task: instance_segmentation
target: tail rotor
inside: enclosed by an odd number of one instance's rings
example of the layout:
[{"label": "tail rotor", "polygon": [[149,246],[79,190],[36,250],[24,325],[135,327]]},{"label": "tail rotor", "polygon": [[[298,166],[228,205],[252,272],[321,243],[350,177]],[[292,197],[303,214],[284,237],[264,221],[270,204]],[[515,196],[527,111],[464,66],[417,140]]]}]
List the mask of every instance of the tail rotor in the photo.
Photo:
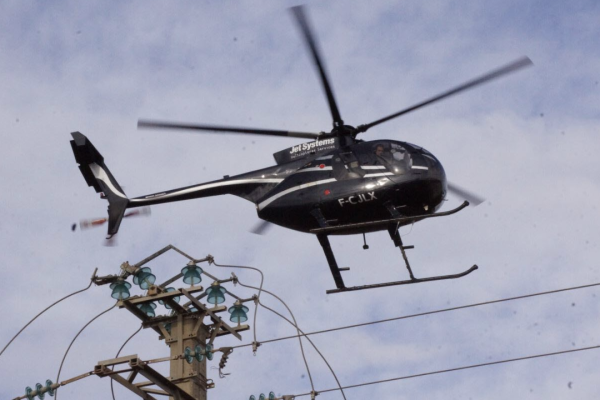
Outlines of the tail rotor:
[{"label": "tail rotor", "polygon": [[[103,226],[107,221],[108,223],[108,218],[103,218],[84,219],[80,220],[79,224],[75,223],[72,224],[72,230],[76,231],[78,225],[80,230],[89,230],[89,229]],[[151,210],[149,206],[145,206],[125,213],[123,218],[135,217],[144,216],[151,216]]]}]

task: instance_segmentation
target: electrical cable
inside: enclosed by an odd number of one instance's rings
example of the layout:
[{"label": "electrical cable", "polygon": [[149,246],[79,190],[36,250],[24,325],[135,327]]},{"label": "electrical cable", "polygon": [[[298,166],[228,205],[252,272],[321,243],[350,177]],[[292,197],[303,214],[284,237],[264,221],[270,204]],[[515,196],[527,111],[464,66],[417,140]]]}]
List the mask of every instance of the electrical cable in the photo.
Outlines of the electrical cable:
[{"label": "electrical cable", "polygon": [[[213,258],[213,264],[218,267],[225,267],[234,268],[249,269],[254,270],[260,273],[261,277],[261,283],[259,288],[252,288],[259,291],[256,301],[258,303],[260,303],[260,295],[263,290],[264,275],[260,269],[252,267],[244,266],[220,265],[216,263]],[[303,344],[300,335],[298,335],[301,352],[305,365],[311,386],[311,387],[314,392],[314,384],[308,363],[307,362],[304,352]],[[269,292],[268,293],[272,295],[281,301],[287,309],[294,321],[294,325],[299,333],[301,332],[297,325],[296,320],[291,310],[284,301],[280,299],[276,296]],[[254,331],[254,340],[253,344],[256,346],[255,349],[258,347],[258,343],[256,339],[256,319],[257,311],[258,307],[255,307],[253,327]],[[238,283],[242,286],[249,287],[241,284],[238,279]]]},{"label": "electrical cable", "polygon": [[[221,265],[216,263],[213,258],[212,262],[215,266],[223,268],[232,268],[249,269],[254,270],[260,273],[261,279],[260,286],[258,290],[257,300],[259,301],[262,290],[264,279],[264,274],[260,269],[252,267],[246,266]],[[257,343],[256,330],[256,320],[258,307],[255,307],[254,313],[253,324],[253,335],[254,339],[253,343]]]},{"label": "electrical cable", "polygon": [[[118,358],[121,352],[126,345],[136,334],[140,332],[144,325],[140,325],[140,327],[125,341],[118,351],[115,357],[116,358]],[[113,379],[110,379],[110,382],[111,392],[113,400],[115,400],[114,390]]]},{"label": "electrical cable", "polygon": [[[59,368],[57,375],[56,382],[59,382],[60,374],[65,360],[69,352],[71,347],[80,334],[94,321],[101,316],[114,308],[118,304],[118,300],[114,305],[102,312],[97,315],[84,325],[81,329],[75,336],[69,345],[64,355]],[[55,394],[55,400],[57,400],[58,394],[58,387]]]},{"label": "electrical cable", "polygon": [[53,303],[49,306],[39,313],[24,326],[19,331],[8,343],[0,352],[0,357],[4,352],[15,339],[35,320],[45,312],[51,308],[55,305],[68,298],[74,295],[82,292],[88,290],[91,286],[97,270],[96,268],[88,286],[85,288],[72,293],[64,297]]},{"label": "electrical cable", "polygon": [[[313,335],[331,332],[353,328],[406,319],[453,311],[481,306],[516,300],[562,292],[583,289],[593,287],[600,286],[600,283],[596,283],[585,285],[572,287],[524,295],[501,299],[482,302],[442,309],[396,317],[374,321],[350,325],[322,330],[306,333],[305,336]],[[279,341],[296,338],[298,335],[284,337],[271,339],[262,341],[261,344],[269,343]],[[233,349],[250,346],[252,344],[241,344],[243,345],[232,346]]]},{"label": "electrical cable", "polygon": [[[262,302],[258,301],[261,306],[274,313],[280,317],[285,320],[297,329],[309,342],[312,346],[317,352],[323,360],[329,369],[337,383],[344,399],[346,400],[345,394],[341,385],[333,369],[324,356],[310,338],[306,337],[303,331],[298,327],[295,319],[292,312],[287,305],[283,300],[273,293],[265,289],[263,289],[264,292],[269,294],[277,299],[284,304],[284,305],[288,310],[294,319],[293,323],[288,319],[276,311],[264,305]],[[247,285],[242,284],[238,279],[238,282],[241,286],[249,288],[255,289],[257,288]],[[302,349],[302,355],[308,370],[308,365],[303,351]],[[312,393],[316,393],[313,385],[311,379]],[[300,340],[301,348],[302,344]]]},{"label": "electrical cable", "polygon": [[[261,282],[259,288],[252,287],[253,289],[258,290],[258,294],[256,300],[257,303],[263,305],[260,302],[260,295],[263,290],[264,275],[260,269],[252,267],[244,266],[220,265],[216,263],[213,258],[213,264],[218,267],[225,267],[234,268],[249,269],[254,270],[260,273],[261,277]],[[311,386],[311,387],[314,392],[314,384],[308,363],[305,356],[304,351],[302,340],[300,334],[298,336],[301,352],[305,365]],[[270,292],[264,291],[268,293],[280,300],[284,305],[292,317],[294,321],[292,325],[296,327],[298,333],[302,332],[297,326],[296,320],[291,310],[284,301],[279,298]],[[258,343],[256,339],[256,318],[258,307],[255,307],[253,327],[254,333],[254,340],[253,344],[258,347]],[[242,287],[250,287],[242,284],[238,281]]]},{"label": "electrical cable", "polygon": [[[428,372],[381,380],[345,386],[342,389],[348,389],[377,384],[419,377],[463,370],[481,367],[531,359],[546,357],[570,353],[596,349],[600,349],[600,345],[589,347],[560,351],[549,353],[527,356],[516,358],[484,363],[465,366],[447,369]],[[318,392],[319,394],[329,392],[340,390],[340,388],[330,388]],[[312,393],[305,393],[293,396],[294,397],[300,397],[310,395]]]},{"label": "electrical cable", "polygon": [[[267,293],[271,295],[280,301],[286,308],[290,314],[294,322],[290,322],[287,318],[283,317],[282,315],[267,307],[257,299],[258,304],[271,311],[287,321],[295,327],[298,333],[298,338],[302,356],[304,361],[311,386],[313,393],[314,391],[314,384],[308,363],[305,354],[301,336],[302,330],[298,327],[297,322],[294,315],[291,310],[283,300],[277,296],[267,290],[263,289]],[[241,286],[249,288],[256,289],[255,287],[249,286],[242,284],[238,279],[238,282]]]},{"label": "electrical cable", "polygon": [[[331,366],[323,355],[316,346],[310,339],[306,337],[306,338],[313,347],[324,361],[334,377],[339,387],[337,390],[340,390],[344,399],[346,400],[345,394],[341,385],[336,375]],[[263,303],[259,302],[259,304],[263,307],[279,316],[285,320],[301,332],[302,332],[297,326],[288,319],[279,313],[272,309],[264,305]],[[311,394],[316,392],[313,386]],[[304,361],[306,362],[306,359],[303,352]]]}]

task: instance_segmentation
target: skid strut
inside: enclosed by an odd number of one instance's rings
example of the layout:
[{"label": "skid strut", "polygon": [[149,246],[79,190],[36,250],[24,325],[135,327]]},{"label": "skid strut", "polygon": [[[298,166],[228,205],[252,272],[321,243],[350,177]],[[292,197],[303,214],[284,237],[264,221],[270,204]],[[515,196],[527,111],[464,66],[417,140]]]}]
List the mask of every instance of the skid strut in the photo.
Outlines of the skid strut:
[{"label": "skid strut", "polygon": [[340,269],[338,266],[329,242],[327,235],[323,234],[317,234],[317,237],[323,249],[336,285],[337,289],[346,289],[340,272],[344,270],[348,270],[348,268],[344,268]]},{"label": "skid strut", "polygon": [[397,230],[395,226],[390,226],[388,229],[390,236],[396,247],[399,247],[403,257],[406,267],[408,270],[411,280],[415,280],[414,276],[407,257],[405,250],[414,248],[414,246],[404,246],[401,239],[398,228]]},{"label": "skid strut", "polygon": [[[350,287],[346,287],[341,275],[341,271],[349,270],[349,268],[342,268],[338,267],[337,263],[327,236],[330,232],[340,231],[350,228],[355,228],[363,224],[359,224],[340,226],[329,226],[318,209],[314,215],[321,227],[310,232],[316,233],[319,241],[323,249],[337,288],[325,291],[329,294],[392,286],[460,278],[469,274],[478,269],[478,265],[474,265],[466,271],[456,274],[445,275],[423,278],[416,278],[414,275],[406,254],[406,250],[415,248],[412,246],[404,246],[398,229],[401,222],[412,221],[416,221],[432,217],[445,216],[453,214],[468,206],[468,202],[464,202],[461,206],[447,212],[416,216],[417,217],[402,217],[392,205],[388,207],[393,218],[387,220],[377,221],[368,225],[379,225],[383,227],[384,223],[395,246],[399,248],[410,277],[409,280],[398,281],[375,284],[370,284]],[[367,249],[366,240],[363,233],[364,244],[363,248]]]}]

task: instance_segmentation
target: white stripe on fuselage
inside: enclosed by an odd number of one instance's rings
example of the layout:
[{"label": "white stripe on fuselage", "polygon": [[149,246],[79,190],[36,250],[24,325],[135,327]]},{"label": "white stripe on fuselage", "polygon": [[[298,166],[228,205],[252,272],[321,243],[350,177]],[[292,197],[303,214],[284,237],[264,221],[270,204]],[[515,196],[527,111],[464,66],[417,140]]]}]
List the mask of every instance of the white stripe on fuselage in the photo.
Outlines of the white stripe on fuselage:
[{"label": "white stripe on fuselage", "polygon": [[332,167],[330,166],[325,166],[322,168],[318,166],[314,167],[313,167],[301,169],[295,172],[312,172],[325,171],[332,170]]},{"label": "white stripe on fuselage", "polygon": [[180,190],[166,194],[148,195],[143,198],[133,199],[129,200],[132,202],[140,202],[160,198],[160,199],[169,198],[186,194],[200,191],[217,187],[235,185],[249,183],[255,183],[259,184],[264,183],[280,183],[284,179],[278,179],[269,178],[265,179],[247,179],[229,180],[217,182],[209,184],[205,184],[192,187],[185,189]]},{"label": "white stripe on fuselage", "polygon": [[394,175],[394,173],[390,172],[385,172],[383,173],[378,173],[368,174],[364,175],[364,178],[373,177],[383,176],[387,176]]},{"label": "white stripe on fuselage", "polygon": [[257,208],[259,211],[269,205],[269,204],[283,196],[295,191],[306,188],[318,185],[326,184],[327,183],[336,181],[335,177],[323,180],[315,181],[303,184],[293,187],[287,189],[280,192],[258,204]]}]

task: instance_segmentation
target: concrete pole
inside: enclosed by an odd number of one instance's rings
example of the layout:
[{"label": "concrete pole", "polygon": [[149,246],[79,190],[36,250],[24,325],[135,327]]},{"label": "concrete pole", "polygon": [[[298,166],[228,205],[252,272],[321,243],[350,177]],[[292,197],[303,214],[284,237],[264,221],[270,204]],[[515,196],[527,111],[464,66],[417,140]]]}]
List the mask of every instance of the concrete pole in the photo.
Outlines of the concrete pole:
[{"label": "concrete pole", "polygon": [[[202,362],[198,362],[195,358],[190,365],[185,359],[174,360],[170,362],[170,380],[180,388],[197,400],[207,400],[206,369],[206,357]],[[171,326],[171,339],[168,343],[171,356],[177,356],[183,354],[185,347],[190,347],[193,352],[195,348],[199,343],[204,349],[207,339],[207,331],[206,327],[202,321],[192,316],[186,316],[179,314],[176,322],[173,322]]]}]

